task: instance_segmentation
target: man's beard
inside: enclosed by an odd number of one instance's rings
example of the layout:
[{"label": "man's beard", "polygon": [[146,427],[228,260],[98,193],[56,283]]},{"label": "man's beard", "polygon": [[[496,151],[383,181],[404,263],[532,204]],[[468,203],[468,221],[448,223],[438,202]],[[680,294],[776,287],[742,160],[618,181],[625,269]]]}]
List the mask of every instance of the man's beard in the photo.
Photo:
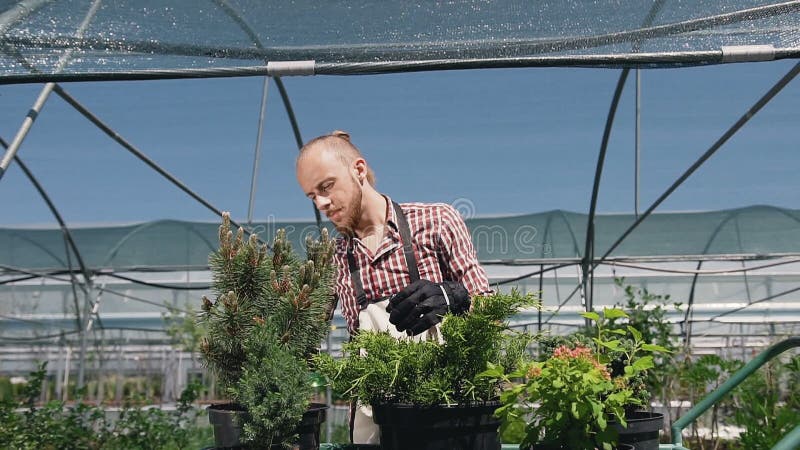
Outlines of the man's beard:
[{"label": "man's beard", "polygon": [[356,185],[357,190],[357,194],[353,196],[347,208],[347,215],[343,219],[341,225],[334,224],[339,232],[343,234],[351,237],[355,235],[355,229],[360,219],[362,211],[361,204],[363,195],[360,186]]}]

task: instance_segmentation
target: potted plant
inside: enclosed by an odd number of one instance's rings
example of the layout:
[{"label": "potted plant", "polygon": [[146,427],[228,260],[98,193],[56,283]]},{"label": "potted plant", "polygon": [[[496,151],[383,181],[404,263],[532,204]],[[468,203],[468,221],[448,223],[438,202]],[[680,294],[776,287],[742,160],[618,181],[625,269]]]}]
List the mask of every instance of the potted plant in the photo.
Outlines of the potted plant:
[{"label": "potted plant", "polygon": [[311,404],[312,384],[308,364],[328,330],[334,299],[332,292],[333,269],[332,264],[333,244],[324,228],[318,240],[307,239],[307,256],[303,261],[294,254],[283,230],[278,230],[270,249],[253,235],[245,242],[241,228],[233,237],[229,214],[225,212],[219,232],[220,248],[210,256],[215,302],[203,297],[202,310],[198,317],[201,328],[205,333],[200,344],[203,361],[216,375],[232,402],[209,407],[210,422],[214,425],[217,447],[233,447],[245,445],[251,448],[276,448],[287,445],[299,434],[300,448],[319,448],[319,423],[325,419],[325,405]]},{"label": "potted plant", "polygon": [[[523,443],[520,448],[585,450],[623,448],[632,442],[618,442],[621,431],[626,430],[632,420],[640,419],[638,412],[649,399],[643,380],[647,370],[654,366],[653,353],[668,351],[663,347],[645,342],[637,329],[628,325],[616,325],[615,321],[626,318],[627,314],[622,309],[606,308],[601,315],[595,312],[583,313],[584,317],[594,324],[588,336],[572,336],[550,344],[540,361],[533,361],[515,371],[507,372],[495,367],[481,374],[491,379],[504,381],[512,386],[501,395],[502,406],[495,413],[503,419],[504,434]],[[637,444],[631,448],[650,448],[650,433],[643,437],[639,431],[631,437]],[[659,421],[655,426],[655,448],[658,448]]]},{"label": "potted plant", "polygon": [[463,316],[445,315],[440,328],[442,340],[395,339],[387,333],[361,332],[343,346],[344,356],[339,360],[323,353],[316,358],[317,367],[345,397],[373,407],[373,417],[381,432],[381,449],[499,449],[498,420],[492,416],[499,403],[501,381],[475,377],[489,367],[500,367],[506,371],[514,371],[523,362],[525,351],[532,338],[530,334],[509,329],[508,319],[520,309],[539,306],[535,297],[513,291],[509,294],[473,297],[471,311]]}]

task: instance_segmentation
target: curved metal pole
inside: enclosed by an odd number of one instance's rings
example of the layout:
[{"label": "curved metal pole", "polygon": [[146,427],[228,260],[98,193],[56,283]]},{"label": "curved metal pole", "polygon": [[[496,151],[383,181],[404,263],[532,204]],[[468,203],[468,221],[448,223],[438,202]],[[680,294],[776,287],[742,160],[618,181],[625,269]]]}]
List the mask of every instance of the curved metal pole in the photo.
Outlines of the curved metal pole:
[{"label": "curved metal pole", "polygon": [[[66,236],[65,243],[66,257],[71,270],[71,258],[68,246],[72,246],[84,276],[84,280],[80,285],[86,296],[87,309],[82,319],[75,289],[76,280],[74,273],[70,270],[73,291],[75,298],[76,316],[81,343],[80,354],[79,358],[77,388],[83,387],[84,382],[87,335],[88,317],[92,310],[88,294],[91,290],[92,279],[62,220],[59,221]],[[7,148],[4,156],[0,163],[0,177],[1,179],[12,159],[16,158],[16,154],[23,141],[29,132],[45,103],[55,88],[55,84],[51,82],[45,85],[13,140]],[[75,33],[76,38],[81,39],[100,7],[100,0],[94,0]],[[75,50],[69,49],[60,56],[53,73],[59,73],[66,66]],[[46,196],[43,196],[49,205],[53,205]],[[42,194],[43,192],[35,181],[35,184]],[[87,326],[83,326],[84,320]],[[17,158],[17,163],[21,161]]]},{"label": "curved metal pole", "polygon": [[[67,249],[68,263],[68,268],[71,279],[73,288],[74,303],[76,318],[76,324],[77,330],[82,330],[81,310],[76,291],[74,289],[76,284],[80,285],[85,292],[83,285],[74,277],[74,273],[71,266],[71,259],[69,255],[70,250],[75,253],[80,269],[86,282],[91,279],[91,275],[85,264],[66,224],[52,201],[38,181],[19,157],[15,156],[14,159],[29,180],[34,186],[48,207],[60,226]],[[0,145],[6,148],[6,143],[0,137]]]},{"label": "curved metal pole", "polygon": [[[684,322],[687,326],[687,330],[685,344],[688,347],[691,336],[691,313],[694,303],[696,285],[699,277],[700,273],[694,273],[690,290],[690,294],[687,303],[687,310],[684,316]],[[713,243],[721,231],[730,221],[735,219],[748,209],[739,209],[729,213],[717,226],[712,233],[703,249],[702,254],[706,254]],[[783,209],[772,206],[762,206],[762,208],[773,210],[800,224],[800,220]],[[698,261],[696,270],[698,271],[702,268],[703,261]],[[739,242],[740,250],[742,250],[741,242]]]},{"label": "curved metal pole", "polygon": [[[57,94],[81,114],[120,145],[194,199],[218,216],[222,217],[222,212],[197,194],[174,176],[161,167],[137,148],[112,129],[100,119],[69,94],[59,85],[55,85],[54,92]],[[246,233],[251,233],[231,218],[231,224],[239,228],[243,228]]]},{"label": "curved metal pole", "polygon": [[[54,253],[49,249],[38,242],[28,237],[23,235],[16,232],[9,232],[10,235],[24,241],[33,246],[39,249],[44,253],[53,259],[58,264],[62,267],[66,267],[66,262],[60,258]],[[0,143],[5,143],[0,137]]]},{"label": "curved metal pole", "polygon": [[[597,163],[590,206],[584,255],[581,266],[584,276],[585,310],[589,311],[593,310],[594,265],[592,265],[594,257],[595,231],[594,224],[599,186],[609,139],[620,98],[630,70],[629,68],[625,68],[620,75],[607,118]],[[642,28],[650,27],[663,6],[665,0],[657,0],[651,7],[643,21]],[[638,52],[640,48],[641,37],[633,40],[632,46],[634,52]],[[638,151],[638,128],[637,130],[637,153]],[[637,126],[638,124],[638,102],[637,104]],[[637,82],[637,103],[638,99],[638,80]],[[589,326],[588,318],[585,323]],[[637,165],[638,163],[638,152],[637,154]]]},{"label": "curved metal pole", "polygon": [[593,268],[598,265],[617,248],[628,235],[633,231],[670,195],[721,147],[726,142],[754,116],[779,92],[800,72],[800,63],[798,63],[783,77],[763,96],[699,158],[663,193],[659,197],[610,247],[601,258],[593,263]]},{"label": "curved metal pole", "polygon": [[[50,82],[45,85],[27,115],[11,143],[7,146],[6,151],[0,163],[0,179],[1,179],[17,152],[54,88],[54,83]],[[89,10],[76,31],[76,37],[81,38],[99,9],[100,4],[100,0],[94,0]],[[74,49],[69,49],[60,57],[55,68],[54,72],[57,73],[61,72],[70,59]],[[19,20],[31,12],[31,10],[24,14],[21,12],[15,13],[22,10],[18,6],[14,15],[7,20],[14,21]],[[35,9],[44,4],[44,2],[31,2]],[[0,29],[4,27],[0,24]],[[7,25],[5,29],[11,26]]]},{"label": "curved metal pole", "polygon": [[[585,302],[584,306],[587,311],[593,311],[593,267],[591,266],[594,256],[594,223],[599,186],[600,182],[609,140],[616,112],[626,80],[631,69],[624,68],[618,80],[608,114],[596,167],[587,226],[587,233],[584,254],[581,263],[581,267],[583,274],[583,284],[585,296]],[[589,319],[587,319],[587,327],[589,324]]]},{"label": "curved metal pole", "polygon": [[[255,31],[249,24],[240,12],[233,7],[225,0],[212,0],[219,6],[220,6],[227,15],[238,24],[243,31],[259,50],[265,50],[263,44]],[[288,94],[282,81],[279,76],[274,76],[273,78],[278,89],[291,126],[298,150],[302,149],[304,141],[301,136],[300,131]],[[321,231],[321,215],[316,205],[312,202],[317,227]]]},{"label": "curved metal pole", "polygon": [[4,35],[9,29],[44,5],[52,1],[53,0],[23,0],[18,3],[1,14],[0,15],[0,35]]},{"label": "curved metal pole", "polygon": [[[269,77],[267,75],[264,80],[259,118],[256,144],[254,154],[253,170],[251,180],[251,188],[248,206],[247,220],[248,226],[252,226],[252,212],[254,207],[254,203],[256,188],[256,184],[262,139],[263,125],[266,107],[269,81]],[[265,49],[259,37],[240,13],[225,0],[214,0],[214,3],[222,9],[245,33],[258,49]]]},{"label": "curved metal pole", "polygon": [[777,443],[775,445],[771,450],[796,450],[800,445],[800,424],[798,424],[791,432],[786,435]]},{"label": "curved metal pole", "polygon": [[[684,318],[685,328],[684,347],[688,348],[691,342],[692,326],[691,318],[692,314],[695,296],[696,285],[700,275],[699,271],[702,266],[704,261],[698,261],[696,269],[699,272],[694,274],[690,290],[690,294],[687,303],[687,309]],[[706,254],[717,236],[728,222],[734,218],[737,213],[732,211],[715,229],[712,233],[701,254]]]},{"label": "curved metal pole", "polygon": [[[145,223],[136,226],[130,231],[117,241],[115,245],[108,251],[100,267],[105,268],[110,266],[112,260],[127,241],[143,231],[156,226],[169,223],[183,224],[182,222],[171,220],[159,220]],[[216,246],[211,243],[204,235],[191,226],[184,225],[184,228],[195,235],[208,246],[210,252],[216,251]]]},{"label": "curved metal pole", "polygon": [[[298,124],[295,116],[286,90],[280,77],[273,77],[278,88],[292,128],[298,150],[302,149],[303,143]],[[318,228],[321,230],[321,217],[320,212],[316,206],[316,204],[313,204],[316,223]]]}]

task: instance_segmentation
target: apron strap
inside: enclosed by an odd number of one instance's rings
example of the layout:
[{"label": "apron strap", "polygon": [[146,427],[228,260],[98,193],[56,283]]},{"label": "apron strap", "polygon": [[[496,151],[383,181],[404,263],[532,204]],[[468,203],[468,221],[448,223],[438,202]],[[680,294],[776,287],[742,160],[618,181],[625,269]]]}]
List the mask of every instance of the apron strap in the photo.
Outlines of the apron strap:
[{"label": "apron strap", "polygon": [[359,269],[352,251],[351,245],[348,245],[347,256],[349,269],[359,308],[363,310],[368,304],[368,300],[364,291],[360,276],[360,269]]},{"label": "apron strap", "polygon": [[[403,245],[404,256],[409,273],[411,283],[420,279],[409,226],[407,219],[399,204],[393,201],[392,204],[397,218],[399,231]],[[349,269],[359,308],[363,310],[369,303],[362,284],[360,276],[360,271],[352,251],[352,243],[347,248],[347,256]]]},{"label": "apron strap", "polygon": [[398,219],[399,230],[403,243],[403,247],[406,264],[409,270],[410,280],[412,283],[420,279],[418,269],[417,263],[413,247],[413,242],[411,237],[410,228],[406,217],[399,204],[393,201],[393,205],[397,219]]}]

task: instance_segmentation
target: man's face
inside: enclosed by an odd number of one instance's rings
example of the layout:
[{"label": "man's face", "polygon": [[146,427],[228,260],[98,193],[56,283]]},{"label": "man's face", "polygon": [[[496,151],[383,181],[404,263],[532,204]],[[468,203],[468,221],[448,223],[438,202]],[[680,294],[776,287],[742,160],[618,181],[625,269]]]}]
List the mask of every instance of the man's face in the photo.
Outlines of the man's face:
[{"label": "man's face", "polygon": [[357,181],[355,165],[351,168],[338,158],[334,152],[323,149],[312,149],[301,158],[297,166],[297,179],[304,193],[314,202],[318,209],[327,216],[340,232],[347,234],[352,234],[353,230],[360,220],[362,195],[361,186]]}]

